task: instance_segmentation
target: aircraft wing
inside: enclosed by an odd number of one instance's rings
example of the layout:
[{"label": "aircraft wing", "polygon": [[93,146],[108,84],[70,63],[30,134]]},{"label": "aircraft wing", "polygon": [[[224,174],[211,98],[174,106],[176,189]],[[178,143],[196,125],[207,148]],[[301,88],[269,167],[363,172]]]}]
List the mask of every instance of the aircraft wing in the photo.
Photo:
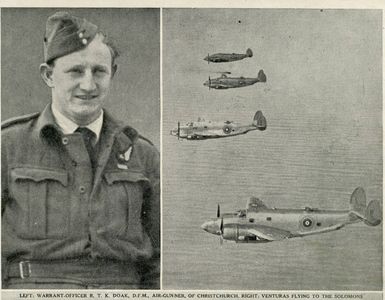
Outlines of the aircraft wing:
[{"label": "aircraft wing", "polygon": [[209,129],[205,130],[202,134],[202,135],[209,136],[216,136],[218,135],[218,131],[216,131],[218,130]]},{"label": "aircraft wing", "polygon": [[206,130],[206,131],[198,133],[193,133],[190,135],[189,136],[190,139],[205,139],[215,137],[219,137],[218,132],[209,130]]},{"label": "aircraft wing", "polygon": [[292,237],[292,234],[288,231],[266,226],[259,226],[254,228],[248,229],[248,233],[264,239],[270,241],[275,241],[284,239]]},{"label": "aircraft wing", "polygon": [[220,89],[228,89],[229,87],[229,85],[218,82],[219,83],[212,82],[210,85],[211,88]]},{"label": "aircraft wing", "polygon": [[[222,128],[221,129],[217,129],[213,128],[214,129],[208,129],[200,134],[204,135],[202,136],[211,137],[220,137],[227,136],[228,134],[224,132]],[[231,127],[229,127],[230,129],[231,132]]]},{"label": "aircraft wing", "polygon": [[193,134],[189,134],[187,137],[187,139],[203,139],[207,138],[207,136],[202,134],[191,133]]}]

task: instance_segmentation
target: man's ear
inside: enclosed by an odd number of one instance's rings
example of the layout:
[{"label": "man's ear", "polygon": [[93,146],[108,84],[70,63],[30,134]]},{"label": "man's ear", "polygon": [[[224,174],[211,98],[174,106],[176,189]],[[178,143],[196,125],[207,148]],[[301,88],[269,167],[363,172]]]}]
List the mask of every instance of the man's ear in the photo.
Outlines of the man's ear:
[{"label": "man's ear", "polygon": [[111,78],[113,78],[118,68],[118,67],[115,63],[112,67],[111,72]]},{"label": "man's ear", "polygon": [[40,74],[43,80],[46,84],[48,87],[53,88],[53,78],[52,80],[53,69],[52,67],[45,63],[44,63],[39,66],[40,71]]}]

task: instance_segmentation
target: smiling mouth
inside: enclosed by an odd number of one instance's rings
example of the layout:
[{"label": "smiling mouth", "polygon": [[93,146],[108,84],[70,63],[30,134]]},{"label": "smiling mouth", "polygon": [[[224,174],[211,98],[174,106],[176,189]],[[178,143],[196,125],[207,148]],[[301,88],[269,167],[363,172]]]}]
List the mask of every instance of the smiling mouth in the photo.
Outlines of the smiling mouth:
[{"label": "smiling mouth", "polygon": [[91,100],[99,96],[97,95],[78,95],[74,97],[81,99],[82,100]]}]

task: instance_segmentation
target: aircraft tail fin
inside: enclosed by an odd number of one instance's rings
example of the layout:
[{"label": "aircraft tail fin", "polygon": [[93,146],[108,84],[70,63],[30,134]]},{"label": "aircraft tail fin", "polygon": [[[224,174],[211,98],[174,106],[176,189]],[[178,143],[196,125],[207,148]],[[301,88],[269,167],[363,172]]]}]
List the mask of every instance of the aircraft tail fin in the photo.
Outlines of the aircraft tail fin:
[{"label": "aircraft tail fin", "polygon": [[246,55],[249,57],[252,57],[253,55],[253,53],[251,49],[249,47],[246,51]]},{"label": "aircraft tail fin", "polygon": [[258,128],[258,129],[262,131],[266,129],[267,125],[267,123],[266,119],[263,114],[262,111],[257,111],[254,117],[253,122],[252,124]]},{"label": "aircraft tail fin", "polygon": [[351,196],[350,203],[350,217],[351,221],[359,220],[363,220],[367,225],[371,226],[375,226],[381,223],[382,219],[382,213],[379,201],[373,200],[366,206],[366,195],[364,189],[361,187],[357,187],[354,191]]},{"label": "aircraft tail fin", "polygon": [[266,82],[267,79],[265,74],[263,70],[262,69],[258,72],[258,76],[257,78],[259,82]]},{"label": "aircraft tail fin", "polygon": [[365,212],[365,224],[366,224],[370,226],[375,226],[380,224],[382,220],[382,212],[379,201],[375,200],[372,200],[368,205]]},{"label": "aircraft tail fin", "polygon": [[357,217],[361,217],[359,218],[363,219],[365,215],[366,203],[366,195],[364,189],[361,187],[357,187],[354,191],[351,196],[350,203],[350,211]]}]

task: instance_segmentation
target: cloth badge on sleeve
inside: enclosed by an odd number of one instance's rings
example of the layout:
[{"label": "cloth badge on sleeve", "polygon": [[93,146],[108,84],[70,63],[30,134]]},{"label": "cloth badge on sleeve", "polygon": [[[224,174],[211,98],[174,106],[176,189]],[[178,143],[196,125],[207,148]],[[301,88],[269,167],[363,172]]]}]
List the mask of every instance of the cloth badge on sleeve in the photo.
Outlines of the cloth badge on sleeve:
[{"label": "cloth badge on sleeve", "polygon": [[123,162],[128,162],[130,158],[132,150],[132,146],[130,146],[127,151],[118,155],[118,159]]},{"label": "cloth badge on sleeve", "polygon": [[124,163],[127,163],[130,159],[132,151],[132,146],[131,146],[127,149],[128,150],[123,153],[118,154],[118,165],[117,163],[118,168],[123,169],[128,169],[127,165]]}]

